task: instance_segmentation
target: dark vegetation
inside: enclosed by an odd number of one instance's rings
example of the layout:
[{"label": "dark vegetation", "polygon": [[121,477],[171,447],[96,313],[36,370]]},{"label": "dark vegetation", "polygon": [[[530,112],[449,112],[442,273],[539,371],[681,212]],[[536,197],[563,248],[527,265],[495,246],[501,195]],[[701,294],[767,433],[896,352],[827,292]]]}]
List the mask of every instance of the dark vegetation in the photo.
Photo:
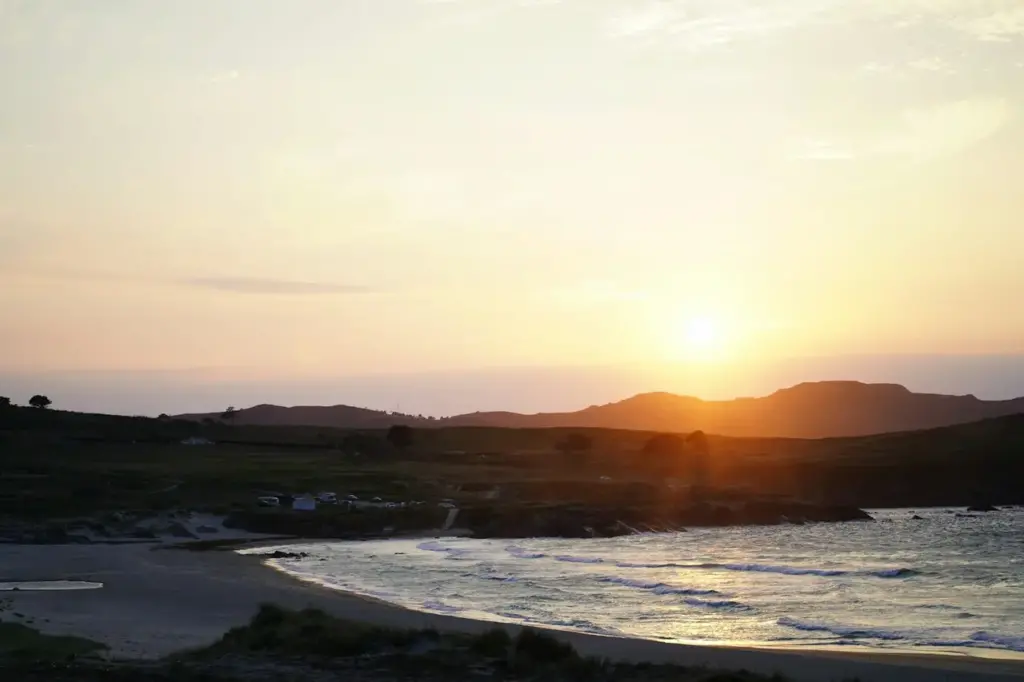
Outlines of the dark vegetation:
[{"label": "dark vegetation", "polygon": [[0,664],[4,661],[49,662],[63,662],[83,656],[87,656],[108,649],[105,645],[82,638],[69,636],[45,636],[29,626],[17,623],[0,622]]},{"label": "dark vegetation", "polygon": [[[666,393],[641,394],[621,401],[565,413],[520,414],[509,412],[483,412],[438,419],[345,406],[313,407],[286,407],[262,405],[239,411],[234,417],[238,424],[259,425],[300,425],[331,428],[386,429],[394,425],[427,428],[479,427],[522,429],[570,428],[596,428],[664,432],[704,432],[737,437],[770,437],[815,438],[859,436],[934,428],[1024,413],[1024,397],[1013,400],[987,401],[972,397],[913,393],[899,385],[833,381],[802,384],[778,391],[767,397],[712,401]],[[214,414],[188,415],[196,421],[218,417]]]},{"label": "dark vegetation", "polygon": [[[27,629],[36,649],[8,657],[7,631],[0,629],[0,668],[20,682],[200,682],[299,680],[351,682],[413,679],[431,681],[475,679],[548,682],[571,681],[616,682],[678,681],[683,682],[785,682],[780,676],[770,677],[743,672],[726,672],[676,666],[613,663],[580,656],[571,645],[540,631],[523,629],[514,636],[499,628],[479,635],[443,634],[430,630],[404,631],[384,629],[338,620],[318,610],[292,611],[265,604],[247,626],[232,629],[218,642],[203,650],[180,654],[156,663],[109,663],[87,657],[98,645],[84,641],[77,650],[68,650],[67,638],[45,637]],[[15,638],[27,637],[20,629]]]},{"label": "dark vegetation", "polygon": [[[41,533],[44,542],[67,538],[61,521],[84,516],[95,518],[181,509],[227,514],[232,525],[265,532],[320,537],[349,537],[438,528],[448,513],[436,503],[453,498],[461,510],[456,524],[482,536],[557,535],[582,536],[629,532],[622,524],[641,530],[697,525],[858,519],[857,507],[1008,504],[1024,504],[1024,490],[1017,484],[1024,474],[1024,414],[940,429],[857,438],[812,440],[736,438],[599,429],[531,429],[457,428],[357,431],[302,427],[263,427],[225,420],[198,421],[97,415],[12,407],[0,410],[0,527],[24,521],[51,522]],[[352,510],[326,504],[309,513],[255,507],[257,495],[308,492],[355,493],[361,500],[422,501],[427,504],[398,510],[374,506]],[[189,437],[208,438],[216,445],[182,446]]]}]

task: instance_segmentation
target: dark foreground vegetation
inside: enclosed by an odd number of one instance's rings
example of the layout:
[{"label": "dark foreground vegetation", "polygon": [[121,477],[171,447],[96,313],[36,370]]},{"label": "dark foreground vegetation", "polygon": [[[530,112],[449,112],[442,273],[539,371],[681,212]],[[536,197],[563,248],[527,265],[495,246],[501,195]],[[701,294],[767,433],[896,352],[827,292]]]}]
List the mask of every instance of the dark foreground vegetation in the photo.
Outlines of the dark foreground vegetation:
[{"label": "dark foreground vegetation", "polygon": [[[1003,505],[1024,503],[1024,414],[934,430],[857,438],[813,440],[735,438],[594,429],[528,429],[452,428],[364,431],[234,425],[229,419],[213,422],[108,416],[0,406],[0,539],[45,542],[84,541],[85,534],[145,538],[149,531],[132,526],[139,517],[176,510],[201,511],[226,516],[228,526],[275,534],[341,538],[375,536],[437,529],[446,521],[451,504],[460,508],[454,525],[484,538],[550,535],[583,537],[708,525],[794,523],[863,519],[862,507]],[[360,505],[320,505],[313,513],[256,506],[258,495],[323,491],[359,497]],[[195,537],[171,522],[170,533],[185,540]],[[190,438],[209,445],[185,445]]]},{"label": "dark foreground vegetation", "polygon": [[392,680],[446,681],[472,679],[551,682],[568,681],[618,682],[676,681],[683,682],[784,682],[782,677],[664,665],[617,664],[580,656],[571,645],[536,630],[521,630],[514,638],[500,628],[477,636],[438,633],[430,630],[410,631],[387,630],[339,620],[317,610],[295,612],[264,604],[249,625],[229,631],[221,640],[205,650],[183,653],[155,663],[108,662],[94,655],[103,646],[78,639],[78,648],[70,649],[66,638],[52,638],[32,633],[33,646],[21,646],[25,634],[0,628],[0,668],[5,678],[26,682],[207,682],[302,680],[312,682],[386,682]]}]

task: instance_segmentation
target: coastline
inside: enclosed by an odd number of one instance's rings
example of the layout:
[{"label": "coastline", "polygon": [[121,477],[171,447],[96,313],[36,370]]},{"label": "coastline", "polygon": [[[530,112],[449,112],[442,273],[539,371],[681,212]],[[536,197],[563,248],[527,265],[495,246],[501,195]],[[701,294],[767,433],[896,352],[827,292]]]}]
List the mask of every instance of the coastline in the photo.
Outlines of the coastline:
[{"label": "coastline", "polygon": [[[5,593],[12,601],[10,608],[0,614],[1,620],[25,623],[46,633],[87,636],[111,646],[111,658],[153,659],[214,643],[230,628],[246,624],[262,603],[271,602],[290,609],[317,608],[339,618],[393,629],[429,629],[476,635],[499,627],[514,635],[525,626],[414,610],[381,600],[300,579],[272,566],[261,555],[239,554],[237,550],[291,544],[269,539],[226,550],[198,552],[157,546],[7,545],[0,547],[0,563],[5,575],[31,575],[34,580],[84,580],[104,583],[101,589],[56,592],[32,591]],[[635,663],[666,663],[786,675],[796,682],[821,682],[857,677],[863,682],[1004,682],[1024,680],[1024,659],[986,655],[837,650],[680,644],[546,628],[547,632],[573,645],[581,655]]]}]

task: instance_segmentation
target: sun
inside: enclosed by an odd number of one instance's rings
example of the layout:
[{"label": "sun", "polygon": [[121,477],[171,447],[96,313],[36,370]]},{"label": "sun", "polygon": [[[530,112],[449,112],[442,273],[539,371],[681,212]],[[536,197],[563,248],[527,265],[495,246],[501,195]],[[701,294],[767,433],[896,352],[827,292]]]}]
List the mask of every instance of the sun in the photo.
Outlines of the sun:
[{"label": "sun", "polygon": [[705,316],[687,316],[678,320],[672,334],[672,355],[680,361],[707,363],[722,359],[725,351],[726,341],[723,328],[720,322],[716,318]]},{"label": "sun", "polygon": [[687,344],[691,349],[698,350],[707,350],[715,348],[719,343],[720,339],[718,326],[713,319],[705,317],[690,318],[685,324],[684,331],[684,338]]}]

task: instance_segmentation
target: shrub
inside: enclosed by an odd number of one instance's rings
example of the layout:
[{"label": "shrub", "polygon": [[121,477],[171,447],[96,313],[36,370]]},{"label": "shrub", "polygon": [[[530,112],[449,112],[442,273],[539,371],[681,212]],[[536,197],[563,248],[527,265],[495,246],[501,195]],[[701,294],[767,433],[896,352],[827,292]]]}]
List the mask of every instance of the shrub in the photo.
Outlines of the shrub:
[{"label": "shrub", "polygon": [[513,640],[505,630],[496,628],[489,631],[475,638],[471,645],[471,650],[475,653],[485,656],[496,658],[507,657]]}]

